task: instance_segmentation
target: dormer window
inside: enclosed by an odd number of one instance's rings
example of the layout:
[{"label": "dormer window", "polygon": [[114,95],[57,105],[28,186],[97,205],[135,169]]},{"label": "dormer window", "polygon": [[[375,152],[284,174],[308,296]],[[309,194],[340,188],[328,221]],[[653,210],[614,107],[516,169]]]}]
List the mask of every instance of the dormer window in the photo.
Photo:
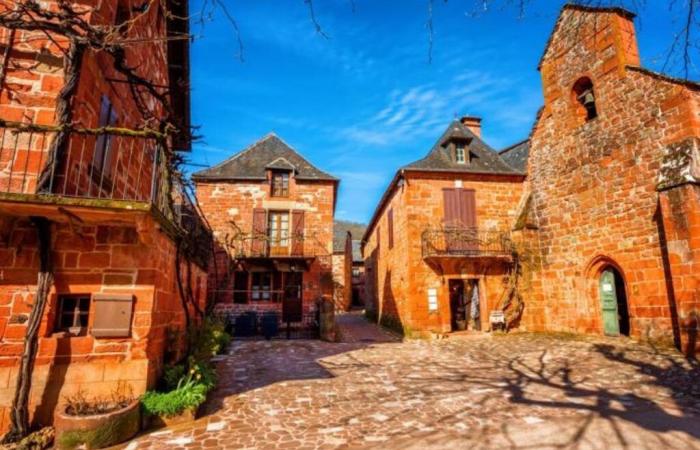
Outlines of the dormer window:
[{"label": "dormer window", "polygon": [[466,160],[467,156],[466,153],[466,149],[464,143],[456,143],[455,146],[455,159],[458,164],[466,164]]},{"label": "dormer window", "polygon": [[589,77],[582,77],[574,85],[573,90],[573,94],[580,116],[585,117],[586,122],[596,118],[598,114],[595,94],[592,82]]},{"label": "dormer window", "polygon": [[271,193],[272,197],[289,197],[289,172],[285,171],[273,171],[271,183],[272,187],[272,191]]}]

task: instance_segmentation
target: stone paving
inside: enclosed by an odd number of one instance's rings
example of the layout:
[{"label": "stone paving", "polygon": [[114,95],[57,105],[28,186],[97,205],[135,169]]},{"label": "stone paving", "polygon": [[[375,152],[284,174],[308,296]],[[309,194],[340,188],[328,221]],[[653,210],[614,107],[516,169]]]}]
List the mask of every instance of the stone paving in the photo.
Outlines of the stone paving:
[{"label": "stone paving", "polygon": [[363,331],[355,330],[356,342],[334,343],[311,341],[237,342],[218,363],[220,385],[207,402],[205,415],[191,424],[142,436],[125,446],[129,449],[168,448],[299,449],[368,448],[424,449],[429,448],[649,448],[700,448],[700,366],[688,362],[673,350],[661,350],[635,344],[628,340],[550,335],[520,334],[450,338],[446,340],[372,343],[363,341]]}]

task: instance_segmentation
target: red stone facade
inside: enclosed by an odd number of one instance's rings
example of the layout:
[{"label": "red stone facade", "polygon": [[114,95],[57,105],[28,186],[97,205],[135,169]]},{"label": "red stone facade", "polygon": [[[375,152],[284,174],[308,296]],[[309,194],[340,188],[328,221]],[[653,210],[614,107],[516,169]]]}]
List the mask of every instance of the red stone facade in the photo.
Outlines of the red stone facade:
[{"label": "red stone facade", "polygon": [[332,259],[333,281],[334,285],[333,294],[333,300],[337,311],[347,311],[351,308],[353,291],[353,282],[352,271],[353,267],[352,254],[352,235],[348,232],[342,248],[336,248],[333,254]]},{"label": "red stone facade", "polygon": [[[584,8],[568,7],[562,12],[541,63],[545,104],[532,132],[528,172],[532,188],[534,213],[538,220],[542,259],[542,328],[590,333],[603,333],[600,297],[598,287],[600,274],[607,267],[616,268],[624,283],[629,313],[630,335],[641,338],[682,342],[686,348],[697,332],[697,312],[700,305],[700,254],[698,250],[698,219],[697,149],[692,139],[700,132],[698,114],[700,86],[672,79],[639,68],[639,58],[632,15],[619,10],[589,10]],[[577,82],[585,78],[592,84],[597,116],[589,120],[576,95]],[[665,156],[676,173],[662,177]],[[689,174],[694,163],[695,177]],[[676,175],[686,170],[688,177]]]},{"label": "red stone facade", "polygon": [[[186,321],[176,277],[179,270],[186,289],[193,292],[188,314],[194,318],[195,302],[201,310],[206,304],[207,280],[205,266],[186,256],[176,257],[177,248],[186,228],[167,202],[167,166],[153,164],[160,147],[149,137],[91,136],[72,132],[51,176],[51,185],[37,195],[37,175],[48,166],[50,143],[56,138],[57,132],[10,129],[13,125],[3,123],[0,129],[0,317],[0,433],[8,429],[8,414],[14,393],[20,353],[23,347],[27,320],[35,298],[39,265],[37,229],[30,219],[38,217],[50,222],[51,258],[54,274],[48,304],[39,329],[39,350],[32,382],[30,411],[35,424],[50,424],[55,409],[67,396],[81,390],[92,395],[109,395],[122,384],[130,385],[135,396],[154,386],[165,362],[176,361],[182,354]],[[12,47],[3,63],[7,70],[0,97],[0,119],[30,125],[56,125],[57,98],[66,81],[65,38],[47,39],[42,32],[0,30],[0,48]],[[115,68],[111,56],[87,49],[80,64],[77,89],[70,106],[75,127],[96,128],[103,125],[134,129],[143,127],[143,117],[121,75]],[[138,67],[138,73],[159,86],[174,82],[172,49],[165,39],[154,39],[126,50],[126,64]],[[136,14],[131,10],[142,2],[113,0],[98,2],[73,2],[85,11],[84,18],[94,24],[114,24],[119,14]],[[170,29],[158,5],[136,20],[128,33],[131,38],[164,38]],[[161,117],[163,108],[145,93],[145,103],[155,118]],[[107,302],[129,319],[113,322],[108,319],[115,309],[101,309]],[[102,141],[107,149],[97,169],[96,156]],[[103,123],[105,98],[112,106],[107,123]],[[55,2],[40,2],[43,8],[57,8]]]},{"label": "red stone facade", "polygon": [[[601,303],[607,288],[602,278],[606,273],[614,277],[617,312],[613,312],[613,332],[649,340],[671,342],[691,355],[696,352],[700,304],[700,153],[698,149],[700,85],[659,75],[640,67],[632,13],[617,9],[565,6],[557,22],[541,62],[544,102],[530,136],[526,178],[495,179],[446,173],[442,178],[400,171],[373,219],[364,247],[370,303],[379,316],[388,316],[405,329],[444,331],[449,329],[447,300],[450,277],[479,278],[482,297],[482,323],[503,292],[509,263],[457,257],[438,267],[420,255],[421,231],[444,214],[440,190],[457,182],[476,191],[477,228],[494,227],[509,232],[512,243],[523,245],[535,256],[528,261],[526,286],[521,286],[525,307],[517,325],[526,330],[550,330],[599,334],[612,332],[604,324],[605,311]],[[388,248],[388,211],[393,210],[394,248]],[[433,288],[438,306],[430,313],[427,290]]]},{"label": "red stone facade", "polygon": [[[365,275],[368,285],[366,302],[367,308],[380,321],[401,329],[408,334],[427,332],[442,333],[453,331],[450,297],[450,286],[457,282],[477,283],[480,307],[480,324],[474,328],[488,330],[489,313],[497,307],[504,290],[503,279],[509,265],[501,256],[456,257],[443,255],[427,256],[424,252],[424,232],[435,230],[439,232],[445,212],[444,189],[473,190],[475,195],[477,228],[495,234],[508,234],[515,224],[523,194],[523,176],[405,171],[391,186],[386,201],[376,215],[366,234],[363,252],[365,259]],[[393,224],[388,224],[390,210]]]},{"label": "red stone facade", "polygon": [[[332,258],[333,223],[338,180],[308,180],[295,176],[293,171],[289,173],[288,190],[283,197],[272,195],[272,171],[267,169],[265,179],[208,179],[195,174],[196,194],[201,209],[212,229],[217,246],[216,263],[210,265],[210,295],[217,300],[217,313],[235,316],[247,311],[270,311],[281,312],[283,298],[300,295],[305,320],[310,320],[317,310],[317,301],[324,295],[331,295],[333,291]],[[281,244],[269,235],[273,213],[284,217],[288,238]],[[272,140],[293,151],[274,135],[269,135],[242,152],[255,152],[257,146]],[[256,213],[261,217],[260,227],[254,224]]]}]

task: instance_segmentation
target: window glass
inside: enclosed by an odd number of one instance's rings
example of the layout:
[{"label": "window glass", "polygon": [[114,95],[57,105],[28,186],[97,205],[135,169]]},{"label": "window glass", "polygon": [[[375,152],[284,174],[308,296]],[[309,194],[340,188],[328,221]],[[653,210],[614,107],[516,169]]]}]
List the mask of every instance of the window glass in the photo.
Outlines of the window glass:
[{"label": "window glass", "polygon": [[279,197],[285,197],[289,195],[289,172],[273,172],[272,177],[272,196]]},{"label": "window glass", "polygon": [[455,154],[456,162],[460,164],[464,164],[466,161],[465,156],[465,149],[464,144],[458,143],[456,146]]},{"label": "window glass", "polygon": [[56,331],[70,331],[71,328],[76,327],[86,329],[88,324],[90,304],[90,295],[59,295],[58,300]]},{"label": "window glass", "polygon": [[252,275],[252,300],[257,301],[264,300],[270,300],[271,296],[272,284],[272,280],[271,273],[267,272],[253,272]]}]

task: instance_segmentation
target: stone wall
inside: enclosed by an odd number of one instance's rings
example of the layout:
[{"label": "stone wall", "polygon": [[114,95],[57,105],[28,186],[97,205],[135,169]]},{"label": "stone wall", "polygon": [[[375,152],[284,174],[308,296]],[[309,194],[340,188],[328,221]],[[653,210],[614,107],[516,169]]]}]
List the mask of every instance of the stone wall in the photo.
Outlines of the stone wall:
[{"label": "stone wall", "polygon": [[[301,180],[291,177],[289,185],[290,193],[288,198],[270,198],[270,181],[225,181],[211,182],[196,180],[196,194],[202,210],[213,231],[219,250],[219,255],[216,266],[212,265],[211,270],[218,270],[216,274],[210,271],[210,277],[218,279],[218,287],[213,281],[210,287],[219,304],[216,308],[220,311],[231,309],[232,299],[231,259],[228,255],[235,255],[240,250],[247,252],[252,231],[254,209],[259,208],[278,211],[304,211],[304,231],[303,254],[312,259],[309,270],[303,273],[303,296],[304,310],[310,313],[315,307],[315,303],[324,293],[329,294],[333,293],[332,258],[333,221],[335,204],[335,184],[331,181],[311,181]],[[240,236],[246,238],[241,242]]]},{"label": "stone wall", "polygon": [[[184,347],[185,321],[176,285],[175,246],[170,237],[152,227],[140,232],[133,226],[100,224],[96,225],[54,224],[52,234],[52,254],[55,276],[46,311],[41,323],[37,365],[34,374],[31,401],[35,421],[42,424],[50,424],[54,408],[67,396],[82,390],[91,395],[110,395],[120,382],[130,386],[135,396],[141,394],[149,387],[153,387],[166,359],[173,361],[179,358]],[[3,229],[8,231],[0,245],[0,426],[3,431],[8,427],[8,414],[14,392],[17,366],[24,343],[26,324],[36,290],[38,259],[36,230],[27,220],[2,217]],[[86,333],[77,336],[55,331],[58,294],[128,294],[134,296],[130,338],[96,338],[90,334],[95,312],[95,303],[91,302]],[[201,308],[206,304],[206,273],[192,263],[192,290]]]},{"label": "stone wall", "polygon": [[[478,279],[482,306],[481,311],[482,329],[488,329],[488,314],[497,304],[503,292],[503,281],[508,266],[503,261],[478,258],[459,258],[453,262],[446,260],[430,262],[423,259],[421,243],[424,230],[441,228],[444,214],[443,189],[457,187],[475,190],[478,229],[508,233],[513,226],[523,194],[523,176],[495,176],[472,174],[448,174],[407,172],[405,180],[394,189],[370,232],[363,253],[366,259],[367,305],[374,314],[409,333],[427,331],[440,333],[450,331],[450,310],[448,284],[450,279]],[[393,210],[394,248],[388,249],[388,210]],[[428,311],[428,289],[437,289],[438,307],[436,311]]]},{"label": "stone wall", "polygon": [[[623,275],[629,308],[632,335],[655,340],[680,341],[672,314],[679,308],[670,290],[675,278],[668,268],[668,244],[663,231],[669,199],[660,199],[656,188],[665,146],[700,133],[698,86],[669,79],[638,68],[639,59],[632,17],[618,11],[592,12],[583,8],[569,7],[564,9],[541,64],[545,105],[533,130],[528,171],[532,186],[534,209],[539,221],[539,238],[542,250],[542,297],[546,299],[543,329],[602,334],[601,311],[598,290],[598,278],[604,267],[615,267]],[[591,79],[595,95],[597,117],[587,121],[573,89],[583,76]],[[686,189],[682,195],[692,204],[693,189]],[[691,283],[698,284],[697,276],[691,276]]]}]

